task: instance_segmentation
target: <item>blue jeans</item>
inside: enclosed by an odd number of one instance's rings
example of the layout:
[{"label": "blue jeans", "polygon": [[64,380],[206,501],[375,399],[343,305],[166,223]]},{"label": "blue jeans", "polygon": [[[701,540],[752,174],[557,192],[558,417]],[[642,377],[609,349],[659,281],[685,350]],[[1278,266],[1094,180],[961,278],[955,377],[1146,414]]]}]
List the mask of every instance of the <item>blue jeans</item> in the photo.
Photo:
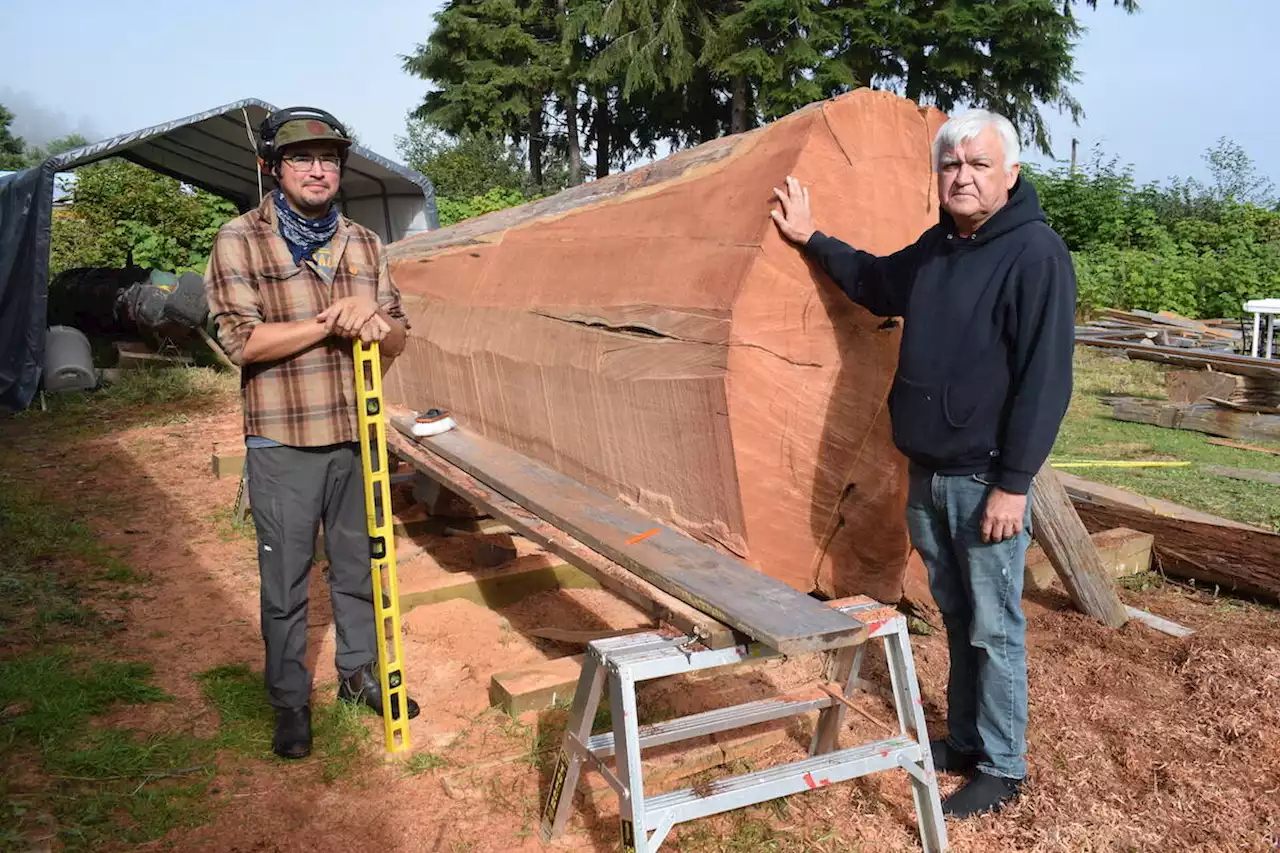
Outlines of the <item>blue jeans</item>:
[{"label": "blue jeans", "polygon": [[931,590],[946,626],[950,655],[948,694],[948,743],[959,752],[982,756],[977,768],[991,775],[1021,780],[1026,775],[1025,739],[1028,705],[1024,614],[1021,607],[1026,551],[1031,538],[1031,497],[1029,493],[1021,534],[999,543],[982,543],[981,528],[986,496],[991,488],[984,475],[946,476],[911,466],[907,516],[911,540],[929,571]]}]

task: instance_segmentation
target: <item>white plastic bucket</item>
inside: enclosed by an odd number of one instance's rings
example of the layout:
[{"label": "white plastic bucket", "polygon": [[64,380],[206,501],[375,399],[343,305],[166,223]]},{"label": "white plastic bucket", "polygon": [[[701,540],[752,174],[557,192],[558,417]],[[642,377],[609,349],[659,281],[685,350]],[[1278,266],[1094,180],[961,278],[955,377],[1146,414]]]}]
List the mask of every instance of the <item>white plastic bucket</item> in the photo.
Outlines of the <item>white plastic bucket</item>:
[{"label": "white plastic bucket", "polygon": [[51,392],[92,390],[97,385],[97,376],[93,366],[91,343],[85,335],[73,327],[59,325],[48,328],[46,341],[43,382],[45,389]]}]

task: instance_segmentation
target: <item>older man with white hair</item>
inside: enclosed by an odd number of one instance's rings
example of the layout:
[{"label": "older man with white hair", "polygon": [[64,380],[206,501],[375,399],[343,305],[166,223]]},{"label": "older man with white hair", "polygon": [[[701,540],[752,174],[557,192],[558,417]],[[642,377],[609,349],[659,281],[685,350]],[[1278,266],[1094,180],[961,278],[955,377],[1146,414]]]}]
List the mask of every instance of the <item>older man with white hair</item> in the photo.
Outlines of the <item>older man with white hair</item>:
[{"label": "older man with white hair", "polygon": [[902,251],[879,258],[814,229],[807,190],[789,176],[772,215],[783,236],[802,247],[851,299],[879,316],[902,316],[905,328],[889,407],[895,444],[909,460],[910,481],[907,514],[911,541],[929,569],[931,589],[943,616],[949,641],[948,736],[931,744],[936,768],[944,772],[974,772],[973,779],[944,802],[944,813],[959,818],[999,809],[1018,795],[1026,775],[1027,682],[1024,615],[1021,606],[1025,552],[1030,540],[1032,479],[1049,454],[1071,395],[1076,282],[1071,258],[1062,240],[1047,224],[1033,187],[1019,175],[1019,137],[1006,117],[974,109],[944,123],[932,145],[941,208],[940,221]]}]

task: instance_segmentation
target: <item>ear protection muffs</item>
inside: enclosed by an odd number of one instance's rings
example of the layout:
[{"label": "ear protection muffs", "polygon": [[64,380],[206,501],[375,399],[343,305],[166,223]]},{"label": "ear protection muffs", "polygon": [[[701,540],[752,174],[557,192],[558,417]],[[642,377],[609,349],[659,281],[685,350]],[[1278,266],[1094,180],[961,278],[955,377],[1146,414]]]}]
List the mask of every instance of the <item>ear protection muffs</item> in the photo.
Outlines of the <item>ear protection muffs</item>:
[{"label": "ear protection muffs", "polygon": [[[344,125],[331,114],[321,109],[306,106],[286,108],[269,114],[261,123],[258,136],[258,161],[260,170],[263,174],[272,175],[279,164],[280,153],[275,146],[275,137],[282,126],[290,121],[302,119],[320,120],[329,126],[345,139],[349,139],[349,135]],[[348,156],[348,149],[344,146],[339,153],[344,167]]]}]

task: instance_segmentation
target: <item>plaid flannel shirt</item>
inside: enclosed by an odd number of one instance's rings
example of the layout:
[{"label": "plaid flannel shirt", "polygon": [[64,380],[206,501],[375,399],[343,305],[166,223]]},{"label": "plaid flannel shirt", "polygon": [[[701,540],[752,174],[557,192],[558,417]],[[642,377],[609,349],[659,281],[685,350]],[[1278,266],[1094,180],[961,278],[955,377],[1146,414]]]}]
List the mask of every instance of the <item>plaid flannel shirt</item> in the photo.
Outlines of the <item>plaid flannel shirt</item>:
[{"label": "plaid flannel shirt", "polygon": [[284,360],[243,365],[243,348],[257,324],[291,322],[315,317],[335,300],[352,295],[372,296],[387,314],[408,326],[397,289],[390,276],[380,239],[371,231],[342,216],[330,247],[333,264],[328,273],[308,259],[298,267],[279,232],[272,196],[268,194],[259,207],[223,225],[216,237],[205,277],[210,310],[216,321],[219,340],[233,362],[242,366],[241,379],[245,434],[262,436],[294,447],[317,447],[359,439],[355,403],[353,340],[333,336]]}]

